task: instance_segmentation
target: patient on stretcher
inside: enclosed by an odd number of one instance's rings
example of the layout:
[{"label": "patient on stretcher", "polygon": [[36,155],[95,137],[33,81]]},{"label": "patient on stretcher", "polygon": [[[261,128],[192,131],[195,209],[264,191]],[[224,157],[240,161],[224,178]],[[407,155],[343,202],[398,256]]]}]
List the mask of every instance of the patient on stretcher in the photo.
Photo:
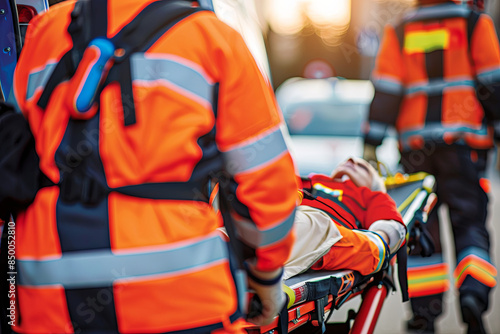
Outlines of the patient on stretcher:
[{"label": "patient on stretcher", "polygon": [[297,238],[285,268],[283,280],[309,270],[354,270],[363,275],[369,275],[382,269],[405,242],[406,227],[393,199],[387,194],[383,181],[375,169],[365,160],[358,158],[351,158],[338,166],[330,176],[322,175],[311,175],[303,181],[302,188],[299,192],[301,203],[297,209],[294,225]]}]

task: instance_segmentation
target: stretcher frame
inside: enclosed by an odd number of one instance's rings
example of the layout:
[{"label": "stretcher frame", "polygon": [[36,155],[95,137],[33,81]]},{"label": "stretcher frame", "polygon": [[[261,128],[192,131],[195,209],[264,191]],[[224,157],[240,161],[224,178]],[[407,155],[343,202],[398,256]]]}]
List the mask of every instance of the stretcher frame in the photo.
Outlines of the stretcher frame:
[{"label": "stretcher frame", "polygon": [[[258,327],[246,327],[247,334],[279,334],[293,332],[297,334],[306,333],[335,333],[368,334],[373,333],[381,310],[387,296],[391,292],[397,290],[394,284],[395,256],[387,269],[365,277],[353,270],[331,271],[309,271],[283,281],[283,287],[288,296],[288,306],[270,325]],[[434,193],[435,181],[434,177],[428,173],[402,174],[385,176],[385,182],[389,195],[395,201],[409,233],[413,228],[418,230],[427,222],[427,218],[437,199]],[[328,321],[331,315],[348,301],[359,296],[362,301],[357,311],[349,310],[346,322],[332,323]],[[412,246],[408,241],[408,232],[407,237],[408,252]]]}]

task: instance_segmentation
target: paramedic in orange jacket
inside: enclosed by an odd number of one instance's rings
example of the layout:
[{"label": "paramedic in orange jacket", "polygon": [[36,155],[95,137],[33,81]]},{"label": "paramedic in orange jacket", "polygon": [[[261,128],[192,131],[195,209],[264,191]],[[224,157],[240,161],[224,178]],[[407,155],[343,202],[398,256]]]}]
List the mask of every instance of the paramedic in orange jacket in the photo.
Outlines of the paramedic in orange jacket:
[{"label": "paramedic in orange jacket", "polygon": [[[488,150],[493,146],[493,126],[500,118],[500,50],[497,36],[491,18],[466,6],[465,1],[421,0],[416,9],[407,15],[398,25],[386,27],[372,75],[375,93],[370,109],[369,122],[365,139],[365,159],[375,159],[375,147],[381,143],[388,126],[394,126],[398,134],[403,166],[407,172],[425,171],[436,176],[439,204],[448,205],[454,238],[456,265],[454,272],[455,284],[460,294],[462,318],[469,326],[469,332],[484,332],[481,317],[488,307],[489,293],[496,284],[497,271],[491,259],[489,234],[486,228],[488,182],[485,178]],[[409,289],[414,317],[408,324],[409,329],[433,332],[435,319],[442,313],[442,296],[449,289],[448,268],[442,256],[439,234],[438,210],[434,210],[427,224],[434,239],[437,252],[427,259],[412,255],[409,260]],[[467,1],[467,5],[481,6],[482,1]]]},{"label": "paramedic in orange jacket", "polygon": [[285,278],[291,277],[309,269],[318,270],[337,270],[348,269],[357,271],[363,275],[369,275],[381,270],[391,257],[404,245],[406,234],[406,227],[393,199],[387,194],[383,181],[374,168],[365,160],[358,158],[350,158],[338,166],[330,176],[317,174],[303,180],[303,188],[300,194],[303,199],[297,209],[294,225],[297,236],[291,255],[285,266]]},{"label": "paramedic in orange jacket", "polygon": [[[208,203],[207,184],[212,176],[229,190],[228,199],[233,207],[236,231],[252,257],[248,260],[251,273],[250,287],[256,290],[264,304],[263,315],[250,321],[260,324],[269,323],[284,303],[281,287],[282,266],[289,255],[294,238],[293,225],[297,187],[293,163],[280,131],[281,117],[268,81],[261,73],[240,35],[217,18],[211,10],[198,11],[179,21],[144,51],[131,54],[129,81],[111,68],[108,77],[116,78],[105,85],[98,101],[98,111],[88,119],[78,119],[68,103],[68,80],[55,87],[44,110],[37,104],[54,66],[73,45],[68,30],[75,1],[64,1],[31,22],[15,74],[15,95],[20,109],[28,119],[35,138],[41,169],[55,185],[41,189],[27,210],[19,214],[16,224],[16,262],[18,271],[15,302],[17,313],[14,330],[19,333],[150,333],[164,332],[195,333],[240,333],[243,322],[240,300],[245,287],[240,285],[241,275],[235,271],[236,261],[216,229],[222,222]],[[91,0],[91,14],[102,18],[93,28],[105,27],[103,35],[111,38],[154,0]],[[128,82],[133,93],[125,97],[122,91]]]}]

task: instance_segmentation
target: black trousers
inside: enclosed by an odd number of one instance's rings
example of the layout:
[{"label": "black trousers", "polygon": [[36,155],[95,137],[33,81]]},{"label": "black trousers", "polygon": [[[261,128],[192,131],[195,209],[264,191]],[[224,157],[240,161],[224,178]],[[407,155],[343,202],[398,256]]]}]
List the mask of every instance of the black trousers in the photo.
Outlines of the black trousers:
[{"label": "black trousers", "polygon": [[[490,256],[490,243],[489,234],[486,227],[488,196],[481,184],[481,179],[485,177],[485,172],[487,164],[487,150],[475,150],[465,146],[440,146],[429,144],[422,150],[401,153],[401,162],[406,172],[411,173],[422,171],[432,174],[436,177],[438,203],[430,215],[426,226],[432,237],[436,248],[436,255],[442,255],[441,238],[438,214],[438,208],[443,204],[447,205],[451,224],[456,263],[459,269],[464,267],[465,261],[459,262],[465,257],[477,259],[478,257],[487,262],[486,268],[490,270],[489,280],[494,274],[494,269]],[[488,306],[489,295],[492,283],[480,275],[475,276],[464,274],[465,279],[458,281],[458,290],[460,295],[473,294],[479,301],[478,307],[484,312]],[[415,315],[423,316],[432,321],[442,312],[442,304],[443,293],[432,295],[422,296],[411,299],[412,308]],[[425,263],[425,258],[419,258],[418,263]],[[486,262],[478,261],[482,265]]]}]

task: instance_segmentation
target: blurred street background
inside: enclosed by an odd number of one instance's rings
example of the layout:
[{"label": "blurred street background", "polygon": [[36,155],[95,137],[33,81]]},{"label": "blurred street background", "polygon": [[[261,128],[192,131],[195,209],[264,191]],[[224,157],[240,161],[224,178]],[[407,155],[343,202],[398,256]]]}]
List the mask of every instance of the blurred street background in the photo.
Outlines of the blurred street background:
[{"label": "blurred street background", "polygon": [[[255,0],[258,14],[264,34],[271,70],[272,80],[275,88],[288,78],[298,76],[303,76],[308,64],[322,62],[332,70],[331,74],[350,79],[368,79],[371,71],[383,28],[388,23],[397,21],[414,4],[415,0]],[[492,16],[498,32],[500,29],[500,0],[488,0],[486,4],[486,12]]]}]

